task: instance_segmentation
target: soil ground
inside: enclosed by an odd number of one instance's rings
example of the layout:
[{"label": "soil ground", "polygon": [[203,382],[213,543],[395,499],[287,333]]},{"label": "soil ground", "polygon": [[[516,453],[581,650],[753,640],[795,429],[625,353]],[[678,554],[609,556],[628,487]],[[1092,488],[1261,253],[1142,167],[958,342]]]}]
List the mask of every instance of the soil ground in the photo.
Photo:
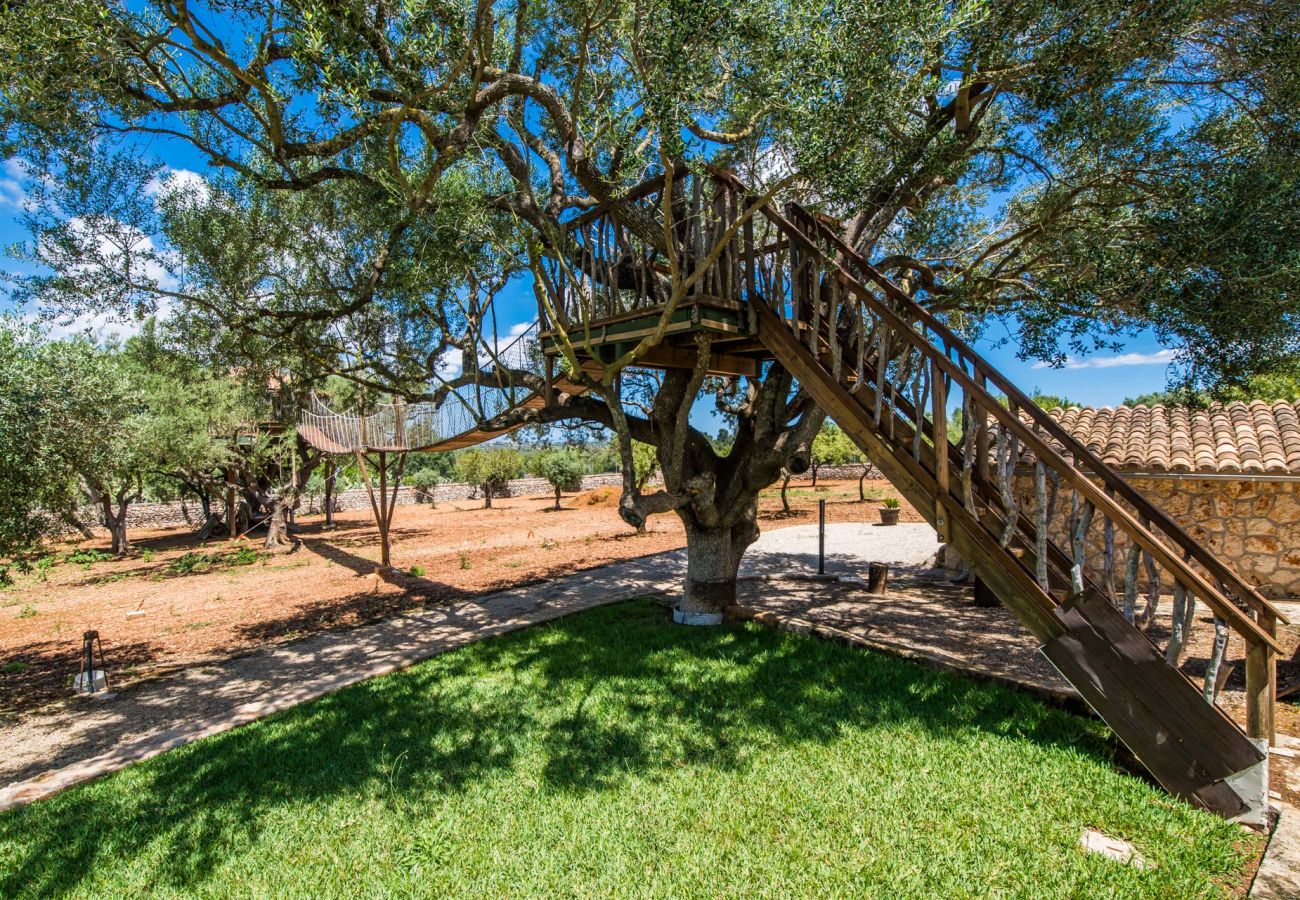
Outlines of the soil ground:
[{"label": "soil ground", "polygon": [[[653,517],[647,534],[637,535],[617,517],[617,490],[565,496],[562,510],[552,511],[553,495],[495,499],[492,510],[473,500],[398,507],[393,534],[392,561],[401,571],[378,579],[374,574],[378,558],[377,533],[366,509],[337,514],[335,530],[324,531],[322,516],[303,517],[295,534],[302,545],[292,552],[264,554],[260,540],[211,542],[198,547],[186,528],[133,532],[134,552],[124,560],[106,559],[107,538],[57,546],[32,573],[15,575],[14,585],[0,592],[0,721],[68,697],[79,666],[83,631],[98,630],[114,687],[169,675],[188,666],[220,660],[321,631],[379,620],[396,612],[457,600],[685,545],[681,522],[672,514]],[[876,522],[878,502],[859,502],[856,480],[790,484],[791,514],[783,514],[777,490],[766,491],[759,506],[764,528],[816,523],[818,499],[827,500],[827,522]],[[885,481],[866,482],[868,498],[899,496]],[[904,502],[902,521],[922,521]]]}]

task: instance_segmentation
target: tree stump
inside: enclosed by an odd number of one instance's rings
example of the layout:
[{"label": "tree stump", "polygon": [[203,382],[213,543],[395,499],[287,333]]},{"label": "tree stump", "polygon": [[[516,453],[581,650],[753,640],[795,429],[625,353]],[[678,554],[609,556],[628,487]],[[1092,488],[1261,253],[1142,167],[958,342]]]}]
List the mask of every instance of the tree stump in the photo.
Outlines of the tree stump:
[{"label": "tree stump", "polygon": [[874,562],[869,564],[867,590],[868,594],[883,595],[887,593],[889,568],[887,564]]}]

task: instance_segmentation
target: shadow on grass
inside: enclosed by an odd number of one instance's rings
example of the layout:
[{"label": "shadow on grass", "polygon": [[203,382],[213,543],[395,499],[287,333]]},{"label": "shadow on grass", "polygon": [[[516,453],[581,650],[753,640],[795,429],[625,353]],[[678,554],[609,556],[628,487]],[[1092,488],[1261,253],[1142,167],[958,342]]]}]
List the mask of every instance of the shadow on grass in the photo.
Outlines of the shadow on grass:
[{"label": "shadow on grass", "polygon": [[656,780],[675,776],[683,766],[741,770],[766,749],[832,743],[849,725],[955,737],[988,733],[1110,758],[1114,748],[1099,727],[1002,689],[932,672],[899,660],[748,625],[686,630],[668,622],[666,611],[646,600],[591,611],[449,653],[395,676],[377,679],[254,724],[166,754],[98,782],[0,817],[0,847],[9,844],[8,870],[0,874],[0,895],[78,893],[88,872],[127,860],[146,867],[147,884],[180,892],[198,886],[220,864],[255,848],[270,817],[278,823],[307,806],[338,801],[403,805],[403,813],[510,772],[541,772],[541,791],[598,792],[618,787],[627,777]]}]

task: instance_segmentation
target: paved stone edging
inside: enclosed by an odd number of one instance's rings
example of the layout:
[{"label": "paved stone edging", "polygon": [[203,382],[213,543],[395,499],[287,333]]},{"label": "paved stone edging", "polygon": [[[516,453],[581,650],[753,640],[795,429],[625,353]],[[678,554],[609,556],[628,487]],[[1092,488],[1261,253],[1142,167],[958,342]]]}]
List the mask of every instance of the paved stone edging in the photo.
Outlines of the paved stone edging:
[{"label": "paved stone edging", "polygon": [[[0,788],[0,812],[41,799],[205,737],[219,734],[374,677],[388,674],[470,643],[551,621],[593,608],[669,589],[678,584],[685,564],[681,553],[672,551],[579,573],[555,582],[499,592],[479,599],[415,613],[342,632],[329,632],[226,661],[222,666],[235,676],[254,658],[284,664],[284,671],[278,673],[279,683],[259,692],[259,698],[197,721],[159,730],[118,744],[108,751]],[[302,681],[292,668],[318,666],[324,657],[359,650],[363,660]],[[135,702],[150,703],[149,695],[167,690],[167,685],[143,685]],[[113,698],[92,702],[112,704],[123,700]]]}]

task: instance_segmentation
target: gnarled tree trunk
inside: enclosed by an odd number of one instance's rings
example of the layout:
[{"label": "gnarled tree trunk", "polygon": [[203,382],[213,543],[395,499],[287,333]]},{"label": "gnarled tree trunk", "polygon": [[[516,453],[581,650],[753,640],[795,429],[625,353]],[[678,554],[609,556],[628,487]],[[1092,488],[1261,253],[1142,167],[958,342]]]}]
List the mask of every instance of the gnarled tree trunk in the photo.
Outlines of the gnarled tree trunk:
[{"label": "gnarled tree trunk", "polygon": [[755,519],[756,506],[741,521],[731,525],[703,526],[687,510],[679,513],[686,528],[687,540],[687,574],[682,598],[674,610],[674,620],[680,624],[709,625],[721,623],[726,608],[735,604],[738,571],[744,552],[759,537]]}]

